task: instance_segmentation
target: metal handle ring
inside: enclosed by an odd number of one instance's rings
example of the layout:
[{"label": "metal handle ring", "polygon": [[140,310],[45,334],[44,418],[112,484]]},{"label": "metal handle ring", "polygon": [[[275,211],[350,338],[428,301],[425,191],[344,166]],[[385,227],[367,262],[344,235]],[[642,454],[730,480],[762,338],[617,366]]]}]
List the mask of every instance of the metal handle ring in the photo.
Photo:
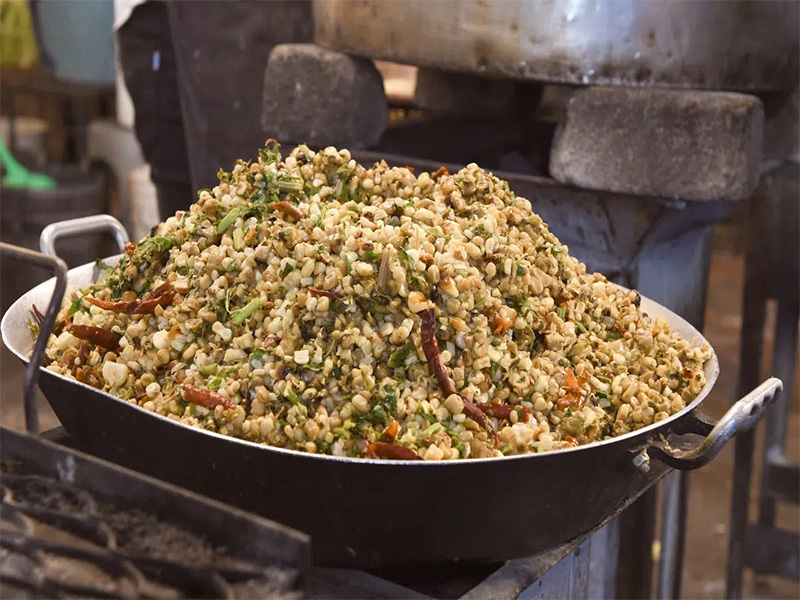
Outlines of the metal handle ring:
[{"label": "metal handle ring", "polygon": [[[695,469],[703,466],[712,460],[729,440],[735,436],[751,430],[762,418],[770,406],[775,402],[783,388],[781,380],[771,377],[733,405],[715,425],[700,444],[689,450],[674,448],[665,439],[654,439],[649,441],[636,457],[646,454],[650,458],[659,460],[671,467],[683,470]],[[704,425],[708,423],[708,418],[701,414],[693,417],[697,419]]]},{"label": "metal handle ring", "polygon": [[51,256],[57,256],[55,245],[56,241],[63,237],[70,237],[87,233],[105,231],[110,233],[114,236],[120,251],[124,251],[126,245],[131,241],[126,229],[118,220],[110,215],[103,214],[78,218],[49,224],[43,230],[40,236],[40,249],[42,253]]}]

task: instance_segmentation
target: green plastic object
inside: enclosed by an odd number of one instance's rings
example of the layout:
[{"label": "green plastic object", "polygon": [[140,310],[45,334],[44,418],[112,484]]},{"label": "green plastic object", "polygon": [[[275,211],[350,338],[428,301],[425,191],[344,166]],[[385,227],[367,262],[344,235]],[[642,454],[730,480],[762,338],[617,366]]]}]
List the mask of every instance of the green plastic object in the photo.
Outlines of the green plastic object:
[{"label": "green plastic object", "polygon": [[57,185],[56,181],[51,177],[45,174],[30,171],[17,161],[2,141],[0,141],[0,161],[5,169],[6,173],[2,181],[2,186],[9,187],[22,188],[40,190],[51,190],[56,189]]}]

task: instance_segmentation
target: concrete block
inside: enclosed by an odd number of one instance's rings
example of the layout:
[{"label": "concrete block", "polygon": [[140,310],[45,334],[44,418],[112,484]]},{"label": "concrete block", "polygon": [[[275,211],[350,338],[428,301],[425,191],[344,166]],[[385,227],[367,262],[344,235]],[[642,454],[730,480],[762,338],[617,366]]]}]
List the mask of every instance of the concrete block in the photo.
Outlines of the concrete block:
[{"label": "concrete block", "polygon": [[371,61],[330,50],[311,44],[283,44],[275,47],[269,56],[264,83],[262,122],[266,135],[284,142],[305,143],[320,147],[332,145],[354,149],[369,147],[379,140],[386,126],[388,112],[382,79]]},{"label": "concrete block", "polygon": [[597,87],[580,90],[567,100],[563,117],[556,132],[550,158],[550,173],[556,180],[586,188],[642,195],[672,197],[696,201],[720,199],[739,200],[747,198],[757,185],[762,154],[764,113],[761,101],[754,96],[734,93]]}]

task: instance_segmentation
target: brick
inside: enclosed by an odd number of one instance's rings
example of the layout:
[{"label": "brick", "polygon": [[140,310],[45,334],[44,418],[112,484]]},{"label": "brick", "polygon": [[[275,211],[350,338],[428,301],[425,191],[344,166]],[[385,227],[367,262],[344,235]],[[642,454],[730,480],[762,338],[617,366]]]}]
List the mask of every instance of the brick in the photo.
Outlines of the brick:
[{"label": "brick", "polygon": [[550,174],[558,181],[592,189],[652,196],[673,197],[696,201],[722,199],[739,200],[749,197],[757,184],[762,154],[764,113],[761,101],[754,96],[734,93],[597,87],[580,90],[567,99],[564,115],[556,133],[550,157]]},{"label": "brick", "polygon": [[332,145],[354,149],[369,147],[379,140],[386,126],[388,111],[381,77],[371,61],[322,48],[313,44],[283,44],[275,47],[269,57],[265,75],[262,114],[262,125],[268,137],[273,137],[283,142],[304,143],[319,147]]}]

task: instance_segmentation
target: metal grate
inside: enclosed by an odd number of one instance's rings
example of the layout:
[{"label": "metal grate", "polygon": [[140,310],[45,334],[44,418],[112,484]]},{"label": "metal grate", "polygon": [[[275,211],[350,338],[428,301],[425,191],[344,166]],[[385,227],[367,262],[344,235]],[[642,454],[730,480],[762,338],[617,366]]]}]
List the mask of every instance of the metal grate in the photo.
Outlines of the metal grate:
[{"label": "metal grate", "polygon": [[68,595],[96,598],[178,598],[182,597],[251,598],[298,598],[302,596],[295,587],[297,572],[287,567],[263,567],[232,558],[222,549],[215,548],[203,537],[158,519],[141,509],[119,511],[112,505],[100,503],[89,493],[49,478],[36,475],[11,476],[4,467],[2,481],[0,556],[1,597],[29,596],[60,597]]},{"label": "metal grate", "polygon": [[0,428],[2,433],[0,468],[0,597],[167,598],[302,598],[308,593],[309,548],[306,537],[259,518],[34,437]]}]

